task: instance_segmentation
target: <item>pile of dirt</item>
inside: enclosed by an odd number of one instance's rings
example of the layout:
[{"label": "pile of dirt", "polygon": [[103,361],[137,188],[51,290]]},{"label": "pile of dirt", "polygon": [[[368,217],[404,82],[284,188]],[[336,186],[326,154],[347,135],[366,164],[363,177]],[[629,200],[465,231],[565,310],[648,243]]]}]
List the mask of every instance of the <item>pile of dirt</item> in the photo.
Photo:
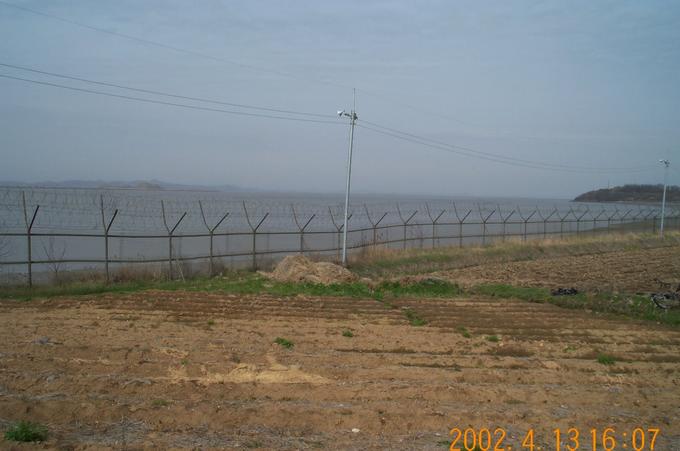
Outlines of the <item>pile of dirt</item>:
[{"label": "pile of dirt", "polygon": [[298,283],[302,282],[324,284],[324,285],[354,282],[358,280],[357,276],[345,268],[341,266],[328,262],[314,262],[303,256],[298,255],[285,257],[268,276],[273,279],[282,282],[293,282]]}]

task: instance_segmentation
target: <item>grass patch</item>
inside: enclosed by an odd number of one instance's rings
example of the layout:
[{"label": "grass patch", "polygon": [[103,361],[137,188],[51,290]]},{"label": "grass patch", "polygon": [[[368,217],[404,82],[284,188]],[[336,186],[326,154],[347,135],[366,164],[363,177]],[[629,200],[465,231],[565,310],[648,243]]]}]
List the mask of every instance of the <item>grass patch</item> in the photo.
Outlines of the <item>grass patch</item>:
[{"label": "grass patch", "polygon": [[535,302],[545,302],[551,299],[552,297],[549,290],[545,288],[525,287],[518,287],[502,284],[481,284],[471,289],[471,293],[486,296],[504,298],[513,298]]},{"label": "grass patch", "polygon": [[11,287],[3,288],[0,298],[24,301],[41,298],[129,293],[150,290],[199,292],[212,292],[247,295],[252,294],[269,294],[279,296],[294,296],[299,295],[360,298],[371,298],[382,301],[386,296],[437,297],[459,295],[462,291],[456,284],[436,279],[427,279],[413,283],[385,282],[374,288],[365,283],[357,282],[325,285],[310,283],[293,283],[272,281],[258,274],[249,272],[233,272],[221,277],[211,278],[198,278],[181,281],[146,280],[109,285],[89,282],[55,286],[39,286],[32,289],[24,287]]},{"label": "grass patch", "polygon": [[394,281],[390,281],[382,282],[376,290],[396,297],[451,297],[460,295],[464,292],[458,285],[445,280],[432,278],[429,278],[409,283]]},{"label": "grass patch", "polygon": [[419,316],[418,315],[414,310],[410,308],[406,308],[405,310],[404,308],[404,314],[409,321],[410,324],[417,327],[422,326],[427,324],[427,321]]},{"label": "grass patch", "polygon": [[496,343],[500,341],[500,338],[496,335],[491,335],[486,337],[486,340],[490,342]]},{"label": "grass patch", "polygon": [[166,407],[170,404],[169,401],[168,401],[164,399],[156,399],[151,402],[152,406],[158,408],[162,407]]},{"label": "grass patch", "polygon": [[458,326],[456,330],[465,338],[471,338],[471,334],[469,332],[465,327],[461,326]]},{"label": "grass patch", "polygon": [[352,338],[354,335],[352,331],[350,330],[343,330],[342,335],[344,337]]},{"label": "grass patch", "polygon": [[36,442],[45,441],[47,437],[47,427],[38,423],[26,421],[20,421],[11,425],[4,435],[5,439],[9,441],[24,442]]},{"label": "grass patch", "polygon": [[294,343],[291,341],[287,339],[279,337],[277,337],[274,341],[274,343],[278,344],[283,347],[287,349],[290,349],[294,347]]},{"label": "grass patch", "polygon": [[604,365],[611,365],[615,364],[616,360],[613,356],[607,354],[601,353],[597,355],[597,362]]}]

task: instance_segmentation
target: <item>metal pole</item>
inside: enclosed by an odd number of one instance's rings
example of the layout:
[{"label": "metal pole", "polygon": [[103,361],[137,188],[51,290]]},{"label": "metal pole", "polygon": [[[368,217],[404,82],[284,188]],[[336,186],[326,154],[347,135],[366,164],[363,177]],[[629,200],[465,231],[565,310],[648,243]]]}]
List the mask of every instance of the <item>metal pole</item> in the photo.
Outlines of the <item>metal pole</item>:
[{"label": "metal pole", "polygon": [[660,162],[664,164],[664,185],[662,199],[661,219],[660,228],[660,235],[663,239],[664,233],[664,227],[665,207],[666,197],[667,181],[668,169],[670,164],[669,160],[660,160]]},{"label": "metal pole", "polygon": [[30,223],[28,219],[26,203],[25,194],[22,190],[22,199],[24,218],[26,226],[27,232],[26,234],[27,238],[27,252],[28,278],[29,288],[32,288],[33,284],[32,271],[32,245],[31,241],[32,228],[34,224],[40,205],[36,205]]},{"label": "metal pole", "polygon": [[349,203],[351,179],[351,169],[353,146],[353,139],[355,123],[358,117],[355,111],[356,105],[356,91],[354,88],[353,93],[353,108],[350,115],[351,122],[350,131],[350,140],[348,153],[347,168],[346,193],[345,198],[344,218],[343,227],[342,259],[342,265],[347,266],[347,237],[348,225]]}]

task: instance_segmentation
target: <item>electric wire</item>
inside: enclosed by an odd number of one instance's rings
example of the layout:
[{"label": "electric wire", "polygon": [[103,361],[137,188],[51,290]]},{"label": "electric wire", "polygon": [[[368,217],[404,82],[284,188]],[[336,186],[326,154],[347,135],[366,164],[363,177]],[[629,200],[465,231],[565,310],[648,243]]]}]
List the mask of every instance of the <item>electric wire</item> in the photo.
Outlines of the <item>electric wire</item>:
[{"label": "electric wire", "polygon": [[149,99],[138,97],[111,93],[89,89],[70,86],[55,83],[12,76],[0,73],[0,77],[34,84],[59,88],[74,91],[111,97],[127,100],[182,108],[206,111],[253,117],[302,122],[306,122],[338,125],[338,121],[328,121],[311,119],[294,117],[289,117],[265,114],[230,110],[171,102],[166,101]]},{"label": "electric wire", "polygon": [[[431,147],[449,151],[470,157],[475,157],[501,163],[537,169],[574,172],[643,172],[651,170],[651,167],[629,168],[601,168],[573,166],[540,162],[505,156],[441,142],[367,121],[361,121],[376,128],[356,124],[363,128],[385,135]],[[276,74],[288,78],[311,81],[285,72],[242,63],[208,54],[97,27],[80,22],[0,0],[0,4],[15,9],[56,20],[83,28],[116,36],[144,44],[234,65],[252,70]],[[333,117],[327,115],[233,103],[143,89],[60,74],[7,64],[0,62],[1,66],[67,79],[151,94],[187,100],[281,113],[319,117]],[[331,121],[323,121],[226,110],[147,99],[104,92],[0,74],[0,77],[76,91],[156,104],[231,114],[284,120],[323,123],[338,123]],[[358,89],[366,94],[394,102],[394,100],[382,95],[363,89]],[[348,89],[348,86],[323,80],[310,80],[319,83]],[[400,102],[402,106],[431,114],[435,114],[420,108]],[[436,114],[443,118],[464,124],[463,122],[440,114]]]},{"label": "electric wire", "polygon": [[508,156],[483,151],[463,146],[446,143],[421,136],[411,133],[384,126],[370,121],[363,120],[360,122],[382,130],[437,145],[485,156],[490,158],[507,160],[507,161],[520,163],[558,169],[565,169],[581,171],[632,172],[644,170],[645,171],[655,168],[657,166],[631,167],[595,167],[577,166],[560,164],[529,160]]},{"label": "electric wire", "polygon": [[275,74],[284,77],[301,81],[312,82],[325,85],[333,86],[345,89],[352,89],[352,87],[331,81],[323,80],[306,79],[286,72],[243,63],[225,58],[218,57],[201,52],[171,45],[148,39],[143,38],[98,27],[49,13],[44,12],[0,0],[1,5],[66,23],[79,27],[123,38],[150,46],[157,47],[202,58],[229,64],[251,70],[261,72]]},{"label": "electric wire", "polygon": [[[354,89],[349,86],[326,80],[308,79],[286,72],[243,63],[228,59],[143,38],[94,26],[53,14],[40,11],[0,0],[1,5],[66,23],[79,27],[123,38],[140,43],[194,56],[230,64],[251,70],[275,74],[287,78],[311,82],[348,89]],[[439,113],[432,112],[425,109],[395,100],[389,96],[358,88],[359,91],[374,97],[385,100],[418,111],[465,125],[469,125],[464,122]],[[209,100],[149,91],[145,92],[159,95],[166,95],[177,98],[183,98],[188,100],[201,101],[248,108],[262,109],[268,111],[295,114],[313,115],[320,117],[328,117],[328,116],[282,110],[261,108],[224,102],[218,102]],[[593,170],[593,168],[558,165],[546,163],[538,163],[546,166],[578,169],[585,171]],[[485,154],[495,158],[506,159],[521,162],[522,160],[487,153],[470,149],[466,149],[471,152]],[[131,88],[119,86],[102,82],[95,83],[127,89]],[[57,74],[48,74],[65,78],[79,79],[76,77],[68,77]],[[402,132],[372,124],[376,126],[401,134]],[[94,82],[86,79],[81,79],[78,81]],[[626,172],[632,172],[627,168],[621,168]],[[145,90],[132,89],[144,93]],[[417,137],[432,142],[428,138]],[[461,146],[451,146],[464,150]],[[535,163],[524,160],[529,164]],[[613,168],[614,173],[619,169]],[[452,145],[442,144],[446,146]]]},{"label": "electric wire", "polygon": [[31,68],[0,62],[0,66],[55,77],[82,82],[132,91],[137,92],[193,101],[223,105],[272,112],[326,118],[334,118],[335,115],[324,114],[305,112],[268,107],[256,106],[245,104],[222,101],[176,94],[153,90],[137,88],[109,82],[100,81],[74,76],[57,73]]},{"label": "electric wire", "polygon": [[[581,173],[611,173],[611,170],[594,168],[584,169],[574,169],[542,166],[537,163],[527,163],[517,162],[475,153],[451,147],[450,145],[440,144],[435,144],[419,139],[375,128],[357,123],[357,127],[395,138],[427,147],[448,152],[465,156],[513,166],[552,171],[558,172]],[[621,172],[646,172],[652,170],[640,168],[626,171],[618,171]]]},{"label": "electric wire", "polygon": [[[369,121],[362,120],[357,126],[377,133],[433,148],[469,157],[483,159],[488,161],[535,169],[541,169],[562,172],[584,173],[643,172],[650,170],[645,168],[596,168],[574,167],[531,161],[484,152],[461,146],[452,145],[380,125]],[[0,77],[29,83],[91,94],[99,95],[146,103],[238,115],[282,120],[341,125],[342,123],[335,121],[327,121],[294,117],[289,117],[229,110],[163,101],[111,93],[48,82],[17,77],[0,73]]]}]

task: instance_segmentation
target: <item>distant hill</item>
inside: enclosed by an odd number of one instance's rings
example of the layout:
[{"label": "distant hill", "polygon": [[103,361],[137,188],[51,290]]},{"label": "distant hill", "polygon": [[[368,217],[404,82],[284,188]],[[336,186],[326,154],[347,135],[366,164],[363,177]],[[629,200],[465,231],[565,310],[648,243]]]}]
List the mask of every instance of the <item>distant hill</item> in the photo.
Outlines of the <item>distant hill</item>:
[{"label": "distant hill", "polygon": [[[629,184],[610,188],[589,191],[576,197],[573,201],[586,202],[658,202],[662,199],[663,185],[644,185]],[[666,196],[667,202],[680,202],[680,186],[668,186]]]},{"label": "distant hill", "polygon": [[157,190],[174,190],[197,191],[215,191],[234,192],[245,191],[241,188],[233,185],[221,185],[217,186],[205,185],[188,185],[164,182],[156,180],[144,181],[94,181],[70,180],[55,182],[51,181],[31,183],[21,182],[0,182],[0,186],[8,186],[42,188],[65,188],[88,189],[123,189],[146,190],[154,191]]}]

